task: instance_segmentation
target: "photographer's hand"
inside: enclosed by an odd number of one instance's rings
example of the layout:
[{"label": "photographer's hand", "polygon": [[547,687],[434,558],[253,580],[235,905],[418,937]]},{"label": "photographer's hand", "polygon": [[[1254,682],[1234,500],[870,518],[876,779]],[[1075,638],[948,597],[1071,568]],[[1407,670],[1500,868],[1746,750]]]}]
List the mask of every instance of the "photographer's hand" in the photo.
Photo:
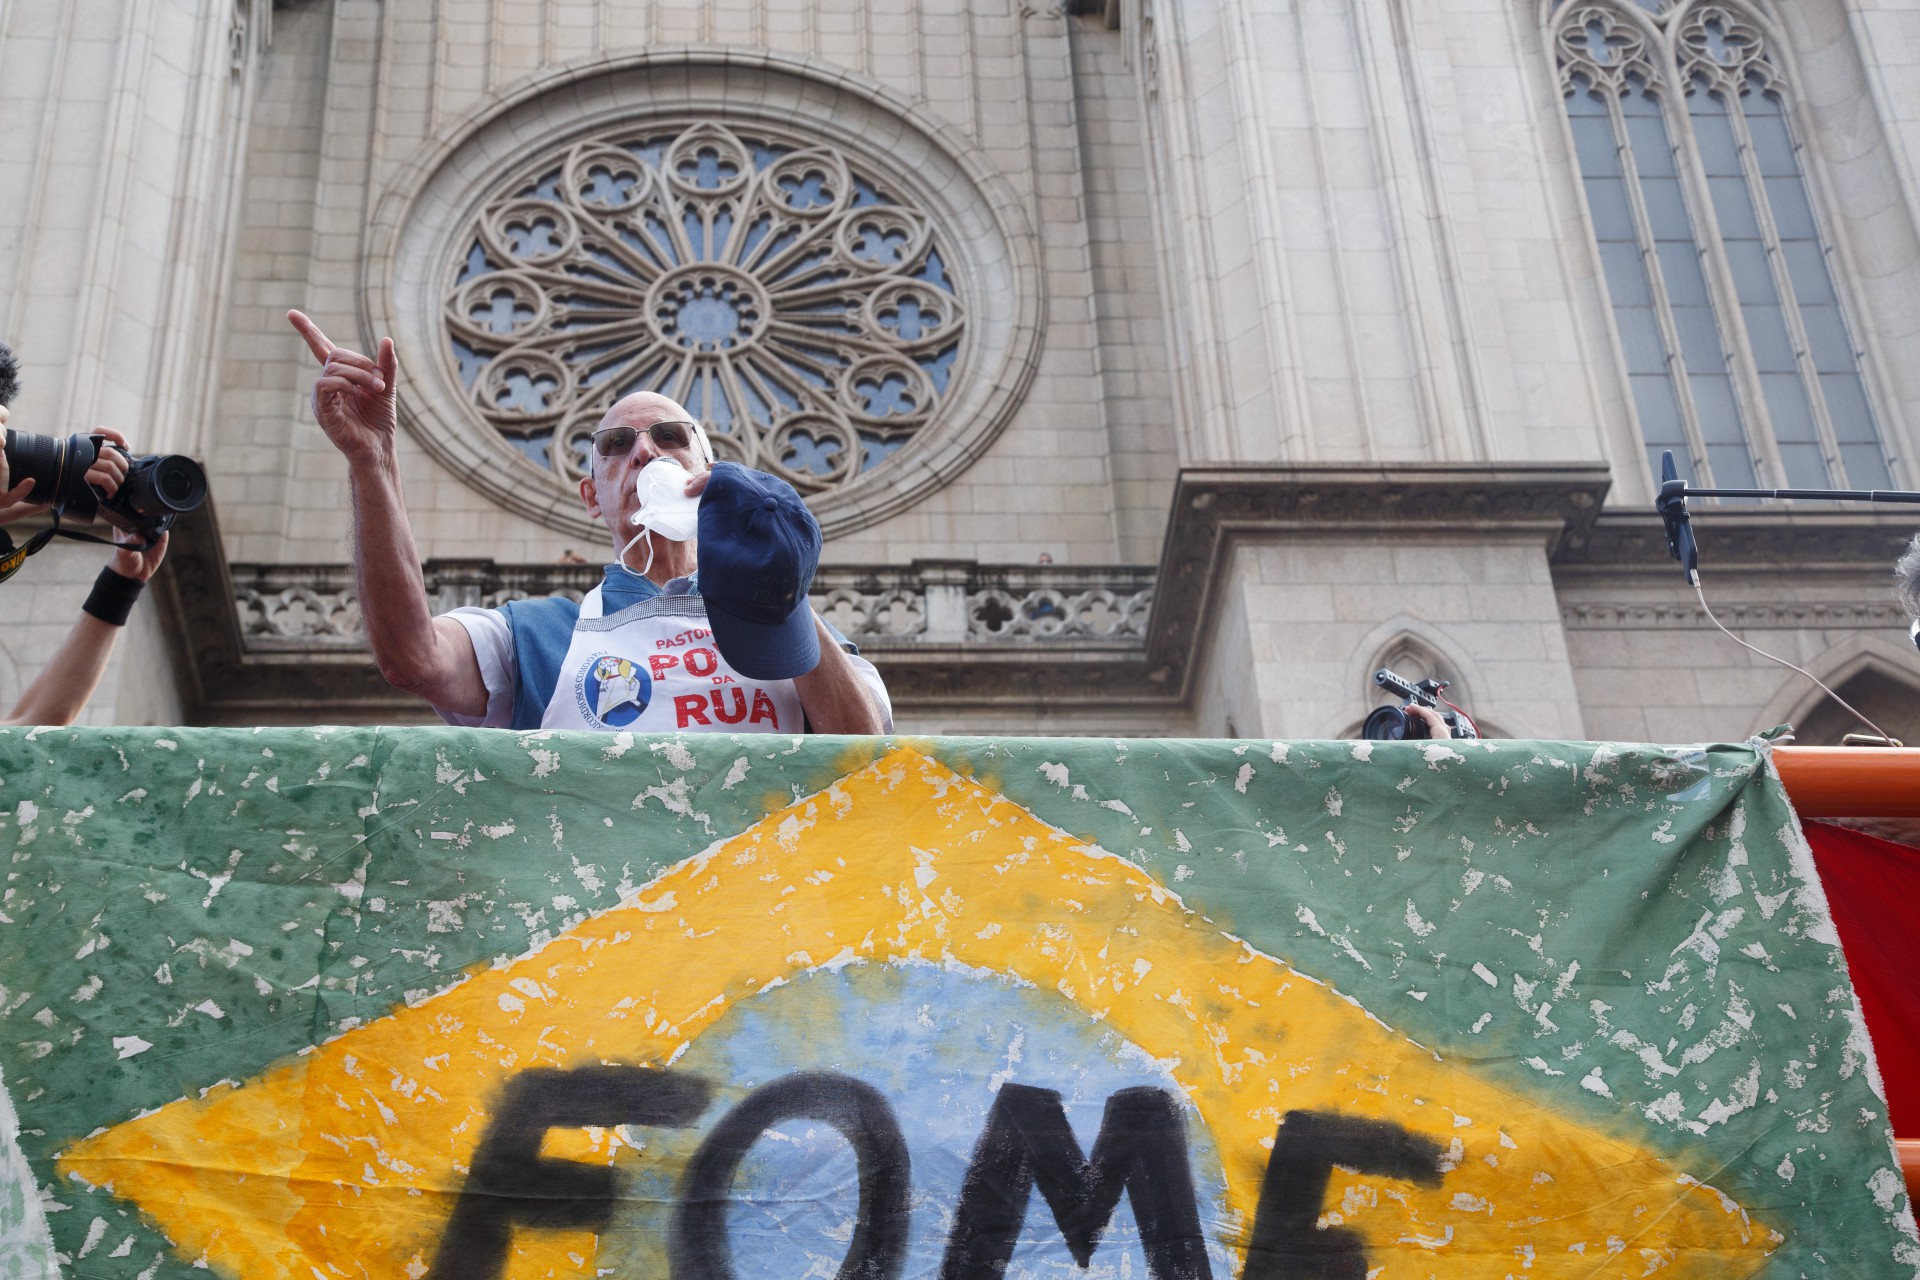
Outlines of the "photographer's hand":
[{"label": "photographer's hand", "polygon": [[[130,453],[123,435],[114,429],[101,427],[93,433],[104,437],[113,448],[102,447],[85,475],[85,481],[110,498],[116,493],[128,470]],[[9,472],[4,453],[0,453],[0,526],[30,515],[47,511],[47,504],[24,501],[35,485],[31,479],[21,481],[18,485],[8,486]]]},{"label": "photographer's hand", "polygon": [[140,546],[140,536],[115,528],[113,536],[116,547],[108,566],[119,575],[143,583],[150,580],[164,559],[170,535],[163,533],[150,546]]},{"label": "photographer's hand", "polygon": [[1452,738],[1452,730],[1437,710],[1414,703],[1405,708],[1406,714],[1416,719],[1425,726],[1427,739],[1446,741]]},{"label": "photographer's hand", "polygon": [[323,368],[310,397],[315,417],[335,447],[352,460],[368,455],[381,456],[391,449],[397,427],[396,358],[391,338],[380,339],[376,359],[333,344],[311,319],[296,309],[287,316]]},{"label": "photographer's hand", "polygon": [[129,468],[130,450],[123,434],[112,428],[98,427],[92,434],[103,437],[112,448],[104,447],[100,448],[93,463],[84,475],[85,482],[100,490],[108,498],[113,497],[122,483]]}]

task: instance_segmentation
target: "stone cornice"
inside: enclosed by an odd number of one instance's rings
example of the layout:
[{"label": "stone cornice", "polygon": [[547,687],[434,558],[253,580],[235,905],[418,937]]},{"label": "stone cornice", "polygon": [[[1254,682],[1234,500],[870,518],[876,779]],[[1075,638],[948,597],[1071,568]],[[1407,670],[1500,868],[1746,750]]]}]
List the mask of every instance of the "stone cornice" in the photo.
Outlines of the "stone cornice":
[{"label": "stone cornice", "polygon": [[173,646],[185,719],[195,723],[309,723],[333,721],[422,719],[423,705],[386,685],[362,647],[306,647],[282,653],[257,652],[247,645],[235,603],[235,588],[212,502],[178,522],[172,534],[167,564],[155,584]]},{"label": "stone cornice", "polygon": [[[1676,575],[1653,513],[1600,511],[1608,483],[1605,468],[1573,466],[1407,466],[1379,468],[1238,466],[1189,469],[1181,474],[1160,566],[1014,566],[955,560],[822,568],[814,600],[880,667],[900,709],[926,713],[1001,706],[1030,711],[1127,707],[1173,710],[1185,705],[1217,608],[1226,559],[1238,539],[1537,539],[1551,554],[1553,574],[1563,593],[1563,624],[1574,630],[1707,626],[1698,609],[1604,598],[1623,575],[1652,582]],[[386,686],[363,648],[350,567],[343,564],[228,565],[211,506],[180,524],[157,591],[177,644],[187,716],[214,724],[423,719],[423,704]],[[1711,574],[1829,573],[1882,576],[1910,537],[1911,519],[1859,511],[1762,511],[1703,506],[1694,513],[1704,568]],[[589,588],[601,574],[597,566],[501,565],[489,560],[438,560],[424,566],[434,610]],[[1773,605],[1755,601],[1726,604],[1729,624],[1759,628],[1858,628],[1899,622],[1891,605],[1839,601]]]},{"label": "stone cornice", "polygon": [[[1868,630],[1902,627],[1908,619],[1895,604],[1865,604],[1838,602],[1766,604],[1715,602],[1715,614],[1732,629],[1819,630]],[[1713,624],[1696,604],[1584,602],[1561,605],[1562,624],[1569,630],[1638,630],[1713,629]]]},{"label": "stone cornice", "polygon": [[[1844,508],[1803,506],[1764,509],[1694,503],[1691,514],[1703,578],[1712,573],[1766,571],[1889,571],[1913,534],[1916,518],[1913,510]],[[1662,522],[1655,513],[1608,511],[1586,528],[1572,530],[1555,557],[1555,573],[1642,571],[1680,576],[1667,550]]]},{"label": "stone cornice", "polygon": [[1181,471],[1158,574],[1159,591],[1146,647],[1148,679],[1171,700],[1184,701],[1219,604],[1218,589],[1232,545],[1239,539],[1340,539],[1384,533],[1467,538],[1538,537],[1551,552],[1593,525],[1611,481],[1604,466],[1404,464],[1380,467],[1330,465],[1205,467]]}]

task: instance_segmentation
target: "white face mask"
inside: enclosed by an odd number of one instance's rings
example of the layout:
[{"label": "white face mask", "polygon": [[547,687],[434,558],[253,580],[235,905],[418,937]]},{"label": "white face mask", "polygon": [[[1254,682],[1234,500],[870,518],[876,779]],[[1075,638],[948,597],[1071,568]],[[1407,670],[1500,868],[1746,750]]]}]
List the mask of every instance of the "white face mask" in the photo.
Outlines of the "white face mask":
[{"label": "white face mask", "polygon": [[[697,534],[699,498],[686,496],[685,487],[692,475],[680,464],[671,458],[659,458],[642,468],[635,481],[639,507],[629,521],[640,529],[622,549],[620,556],[622,563],[633,546],[646,540],[651,532],[676,542],[686,542]],[[653,555],[652,544],[648,541],[646,561],[639,571],[643,576],[650,568]]]}]

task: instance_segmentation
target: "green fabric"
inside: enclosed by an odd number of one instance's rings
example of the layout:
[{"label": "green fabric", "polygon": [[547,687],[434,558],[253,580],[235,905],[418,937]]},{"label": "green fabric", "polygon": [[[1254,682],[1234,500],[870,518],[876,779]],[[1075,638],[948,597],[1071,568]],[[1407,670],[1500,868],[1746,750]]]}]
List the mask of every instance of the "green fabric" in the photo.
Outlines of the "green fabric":
[{"label": "green fabric", "polygon": [[18,1124],[4,1086],[0,1084],[0,1280],[25,1280],[55,1274],[47,1225],[40,1203],[38,1188],[20,1150]]},{"label": "green fabric", "polygon": [[[1707,1180],[1785,1235],[1765,1275],[1908,1275],[1920,1261],[1872,1060],[1830,917],[1787,800],[1759,747],[1517,742],[1436,744],[930,739],[902,741],[1064,832],[1132,863],[1219,929],[1333,987],[1389,1027],[1495,1087],[1632,1142]],[[660,873],[866,765],[891,744],[829,738],[559,734],[444,729],[0,731],[0,847],[9,867],[0,902],[0,1073],[21,1119],[20,1146],[46,1197],[54,1243],[75,1276],[184,1277],[196,1271],[130,1202],[58,1176],[54,1158],[87,1136],[226,1081],[235,1083],[444,989],[466,971],[524,954],[626,899]],[[0,1161],[0,1276],[35,1274],[33,1193]],[[938,1257],[915,1254],[905,1274],[933,1274]]]}]

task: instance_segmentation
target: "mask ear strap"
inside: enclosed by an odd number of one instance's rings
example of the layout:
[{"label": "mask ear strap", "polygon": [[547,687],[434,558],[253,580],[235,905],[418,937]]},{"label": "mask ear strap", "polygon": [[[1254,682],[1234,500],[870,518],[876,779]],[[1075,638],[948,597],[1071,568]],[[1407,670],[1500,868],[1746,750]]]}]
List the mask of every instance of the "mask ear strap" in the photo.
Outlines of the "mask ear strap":
[{"label": "mask ear strap", "polygon": [[646,559],[642,567],[637,571],[641,576],[645,576],[650,568],[654,552],[650,537],[651,529],[643,524],[638,532],[619,552],[619,561],[624,568],[626,556],[635,544],[646,541],[647,549]]}]

